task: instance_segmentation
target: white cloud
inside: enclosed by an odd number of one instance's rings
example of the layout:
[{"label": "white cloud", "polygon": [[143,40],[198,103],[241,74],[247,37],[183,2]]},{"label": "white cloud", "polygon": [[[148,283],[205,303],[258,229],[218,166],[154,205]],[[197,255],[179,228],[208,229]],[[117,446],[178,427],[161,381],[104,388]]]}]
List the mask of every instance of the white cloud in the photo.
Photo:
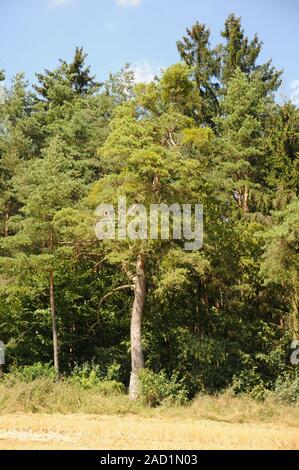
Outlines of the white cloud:
[{"label": "white cloud", "polygon": [[58,7],[66,5],[70,3],[72,1],[70,0],[49,0],[49,5],[52,7]]},{"label": "white cloud", "polygon": [[161,69],[162,67],[158,64],[150,64],[150,63],[146,61],[143,61],[132,64],[132,70],[134,71],[135,77],[135,81],[138,82],[145,82],[147,83],[153,80],[156,75],[160,75]]},{"label": "white cloud", "polygon": [[125,6],[134,7],[138,6],[141,2],[141,0],[117,0],[117,5],[120,6]]}]

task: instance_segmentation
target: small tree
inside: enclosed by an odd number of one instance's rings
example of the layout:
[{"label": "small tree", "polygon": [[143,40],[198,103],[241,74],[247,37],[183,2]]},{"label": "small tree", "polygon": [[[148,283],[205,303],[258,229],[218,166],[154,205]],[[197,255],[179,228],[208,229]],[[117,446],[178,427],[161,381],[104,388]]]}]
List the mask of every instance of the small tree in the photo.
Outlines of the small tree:
[{"label": "small tree", "polygon": [[48,279],[49,300],[52,323],[53,349],[54,365],[58,375],[59,371],[59,352],[56,309],[55,302],[54,273],[62,255],[55,225],[55,216],[64,208],[73,206],[81,195],[80,183],[75,179],[69,162],[67,158],[67,150],[60,138],[54,138],[43,153],[43,158],[25,162],[19,167],[13,182],[15,196],[21,205],[21,217],[15,217],[15,234],[7,237],[2,246],[6,253],[1,262],[7,274],[23,283],[32,282],[33,273],[39,274],[38,282],[46,275]]}]

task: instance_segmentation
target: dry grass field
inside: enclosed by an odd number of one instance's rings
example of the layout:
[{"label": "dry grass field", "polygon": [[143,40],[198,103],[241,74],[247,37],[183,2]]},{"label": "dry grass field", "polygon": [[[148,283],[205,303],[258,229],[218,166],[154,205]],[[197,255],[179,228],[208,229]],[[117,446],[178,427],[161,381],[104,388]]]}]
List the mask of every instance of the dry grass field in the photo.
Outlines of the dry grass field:
[{"label": "dry grass field", "polygon": [[257,402],[248,398],[237,398],[224,395],[217,397],[202,396],[186,407],[163,407],[152,409],[130,403],[126,396],[110,397],[98,396],[88,391],[76,399],[74,392],[71,400],[59,390],[60,400],[57,395],[37,396],[27,396],[23,386],[23,393],[18,389],[8,397],[0,394],[0,445],[0,449],[118,449],[170,450],[181,449],[187,450],[202,449],[299,449],[299,406],[288,406],[270,402]]},{"label": "dry grass field", "polygon": [[299,449],[299,428],[283,425],[244,423],[228,423],[203,419],[164,417],[146,417],[130,415],[123,416],[68,415],[22,414],[2,416],[0,422],[0,449],[125,449],[143,449],[148,450],[161,449],[166,450],[189,449]]}]

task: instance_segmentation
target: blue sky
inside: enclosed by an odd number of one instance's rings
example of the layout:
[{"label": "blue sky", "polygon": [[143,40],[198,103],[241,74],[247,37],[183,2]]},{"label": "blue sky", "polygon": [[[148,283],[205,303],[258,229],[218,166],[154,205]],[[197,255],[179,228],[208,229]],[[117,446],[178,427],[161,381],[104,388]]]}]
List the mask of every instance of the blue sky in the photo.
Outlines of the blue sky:
[{"label": "blue sky", "polygon": [[46,68],[52,69],[57,65],[59,57],[70,61],[76,45],[83,46],[88,54],[88,62],[99,80],[105,79],[110,71],[117,71],[125,62],[130,62],[135,67],[138,79],[148,79],[159,70],[179,60],[176,48],[176,41],[182,37],[187,26],[191,26],[197,20],[207,24],[212,31],[212,40],[215,44],[219,39],[219,33],[228,14],[233,12],[242,17],[245,31],[251,38],[256,31],[264,43],[261,60],[272,58],[275,66],[284,69],[284,91],[288,96],[291,92],[291,83],[299,78],[298,52],[299,40],[299,0],[126,0],[0,0],[0,68],[5,68],[8,80],[18,71],[23,71],[30,82],[34,81],[34,72],[39,72]]}]

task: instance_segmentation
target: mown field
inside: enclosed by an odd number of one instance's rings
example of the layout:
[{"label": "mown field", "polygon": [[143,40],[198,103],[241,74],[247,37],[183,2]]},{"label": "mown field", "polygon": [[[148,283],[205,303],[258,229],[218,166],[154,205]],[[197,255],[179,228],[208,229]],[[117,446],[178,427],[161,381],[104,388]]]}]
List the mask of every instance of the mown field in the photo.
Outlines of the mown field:
[{"label": "mown field", "polygon": [[284,405],[270,401],[258,402],[246,397],[237,398],[227,394],[216,397],[200,396],[187,406],[163,406],[156,408],[151,408],[129,402],[127,395],[106,396],[96,390],[83,390],[67,384],[52,384],[45,382],[40,386],[36,383],[18,384],[12,387],[0,386],[0,449],[160,449],[164,450],[189,449],[299,449],[299,406]]},{"label": "mown field", "polygon": [[22,414],[2,416],[0,428],[0,449],[142,449],[149,450],[160,449],[164,450],[187,449],[191,450],[200,449],[299,449],[299,431],[298,426],[268,423],[230,423],[222,421],[184,417],[183,411],[180,416],[165,416],[147,417],[132,415],[121,416],[69,415]]}]

